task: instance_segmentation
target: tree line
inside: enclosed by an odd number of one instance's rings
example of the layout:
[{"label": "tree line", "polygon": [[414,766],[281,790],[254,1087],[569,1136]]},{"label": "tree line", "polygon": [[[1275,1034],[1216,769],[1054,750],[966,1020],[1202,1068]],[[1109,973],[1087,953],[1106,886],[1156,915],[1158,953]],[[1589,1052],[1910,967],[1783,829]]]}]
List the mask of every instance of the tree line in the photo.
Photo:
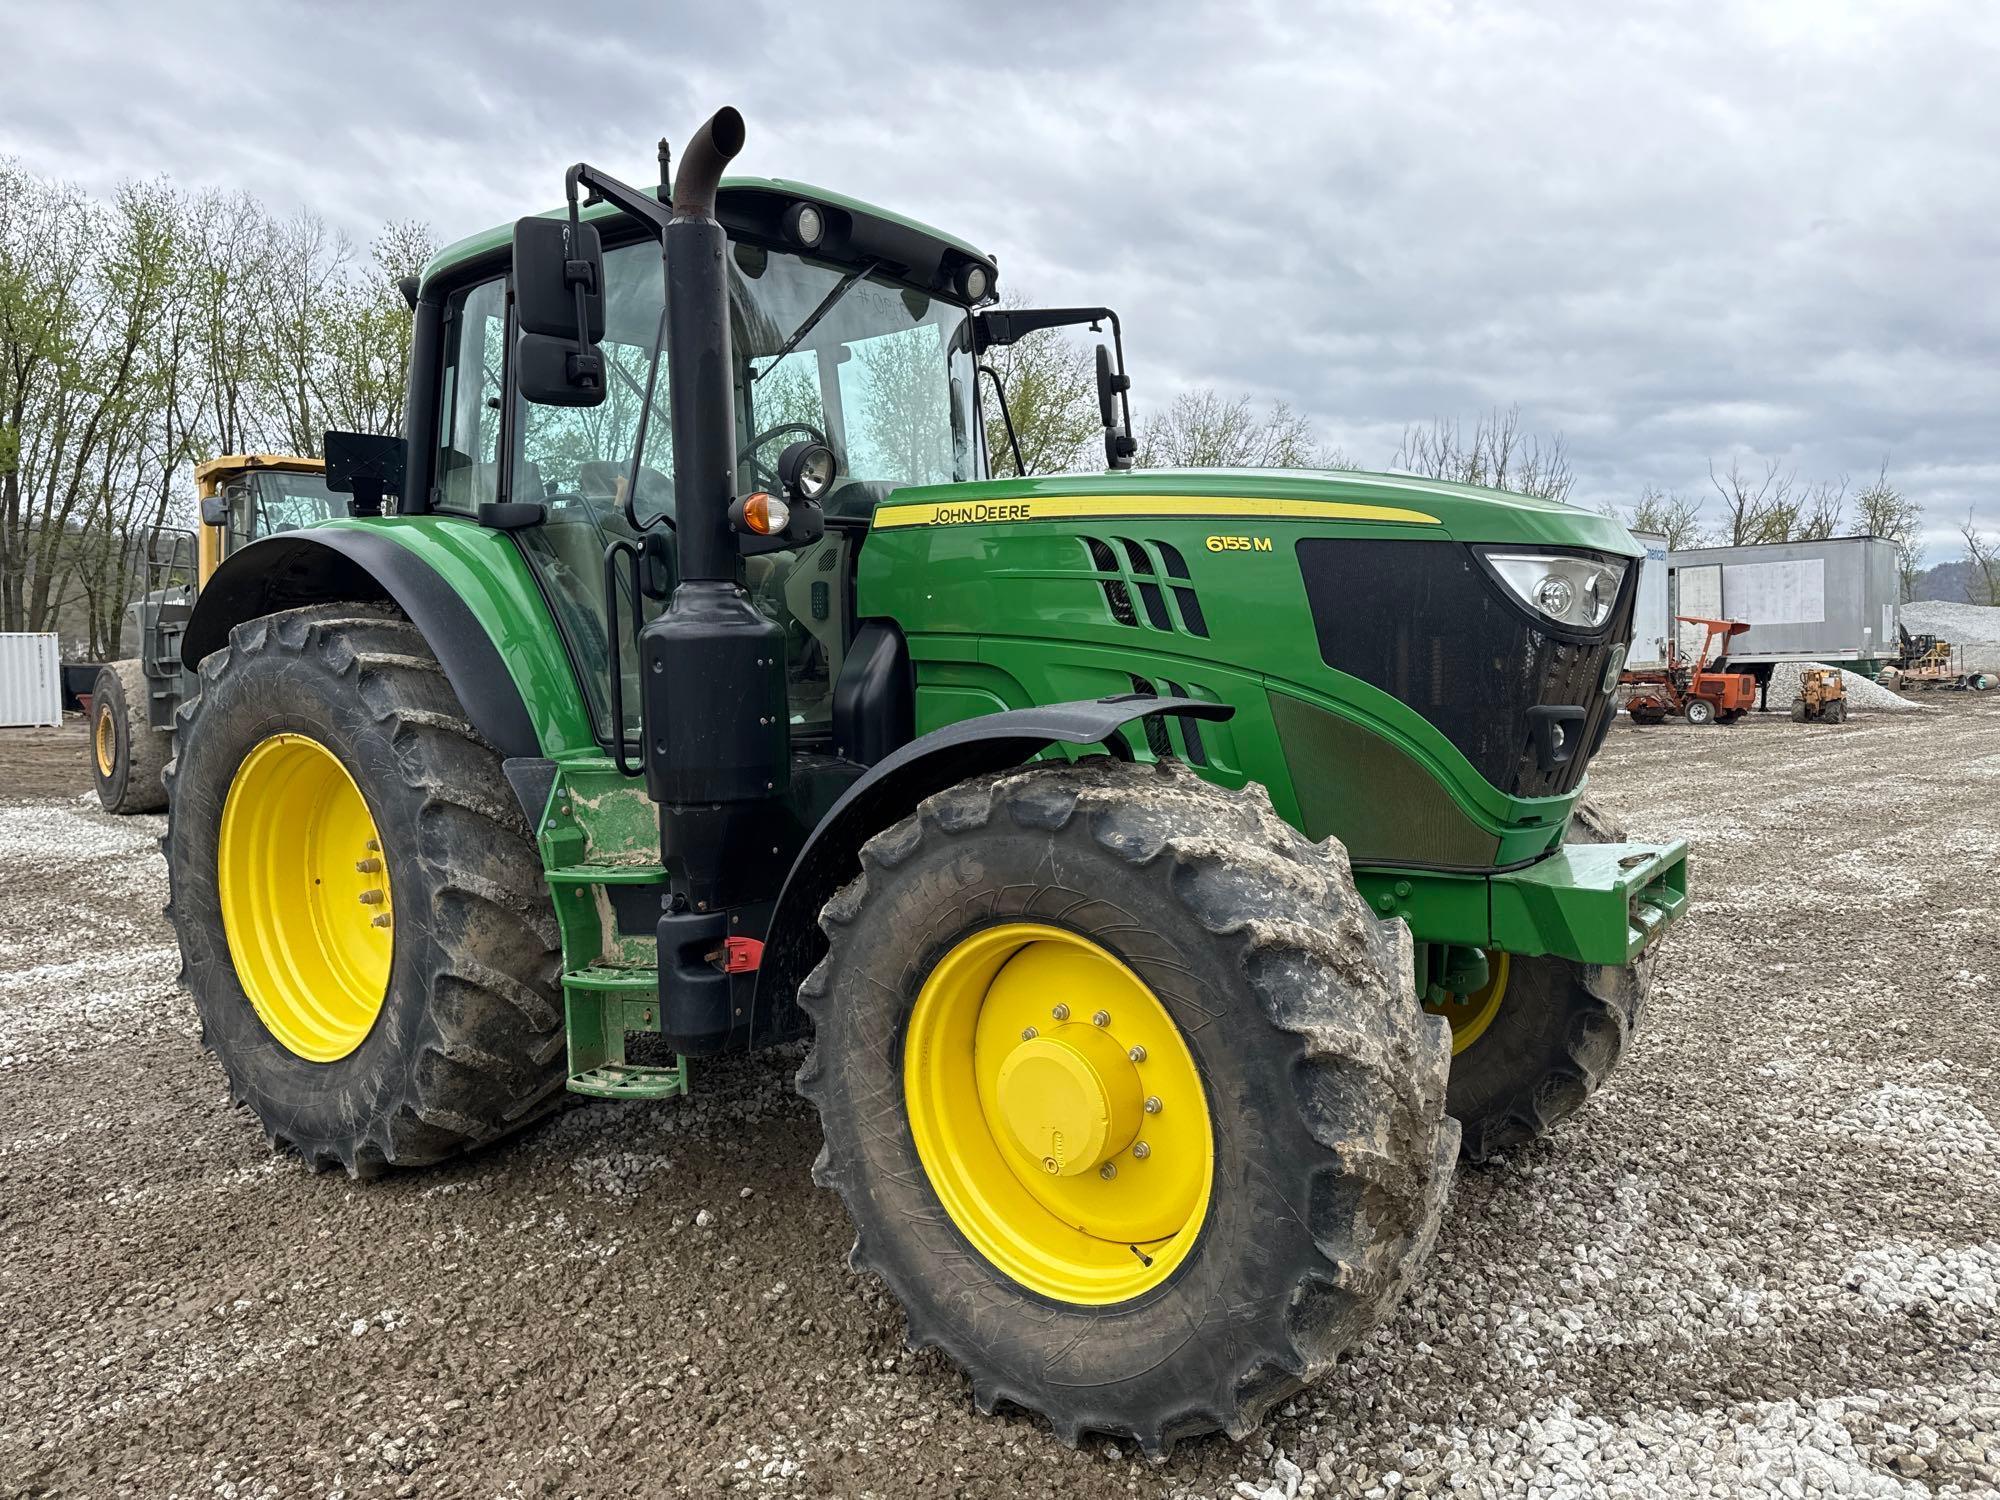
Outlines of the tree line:
[{"label": "tree line", "polygon": [[309,210],[281,218],[247,195],[184,191],[163,180],[124,183],[106,202],[0,157],[0,631],[45,630],[82,615],[92,656],[119,654],[124,604],[138,588],[143,539],[154,527],[186,521],[188,471],[202,457],[251,450],[317,455],[325,428],[392,432],[401,422],[411,320],[396,280],[417,272],[433,251],[430,230],[420,223],[390,223],[363,253]]}]

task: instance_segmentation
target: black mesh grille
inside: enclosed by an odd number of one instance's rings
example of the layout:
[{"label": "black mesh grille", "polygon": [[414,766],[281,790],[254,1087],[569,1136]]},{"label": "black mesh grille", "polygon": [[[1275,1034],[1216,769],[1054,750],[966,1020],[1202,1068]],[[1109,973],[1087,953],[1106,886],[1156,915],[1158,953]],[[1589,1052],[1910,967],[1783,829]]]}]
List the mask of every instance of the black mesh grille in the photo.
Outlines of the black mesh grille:
[{"label": "black mesh grille", "polygon": [[1129,560],[1131,571],[1135,574],[1152,575],[1154,571],[1151,561],[1144,549],[1136,542],[1128,538],[1118,538],[1124,549]]},{"label": "black mesh grille", "polygon": [[1127,587],[1121,580],[1107,580],[1102,585],[1108,605],[1116,622],[1128,626],[1136,626],[1138,622]]},{"label": "black mesh grille", "polygon": [[1117,572],[1117,563],[1115,555],[1107,544],[1098,538],[1085,536],[1081,539],[1087,548],[1093,568],[1100,572]]},{"label": "black mesh grille", "polygon": [[1137,585],[1146,613],[1148,622],[1153,628],[1164,631],[1173,630],[1172,621],[1167,609],[1163,592],[1156,583],[1141,581]]},{"label": "black mesh grille", "polygon": [[[1603,721],[1616,707],[1601,685],[1612,644],[1629,639],[1635,585],[1629,572],[1608,626],[1590,641],[1570,641],[1537,628],[1523,606],[1507,598],[1465,545],[1454,542],[1305,539],[1297,548],[1322,657],[1329,665],[1390,693],[1436,726],[1490,783],[1515,796],[1560,795],[1579,782]],[[1540,705],[1580,706],[1587,714],[1574,742],[1579,751],[1565,764],[1542,768],[1531,738],[1530,709]]]},{"label": "black mesh grille", "polygon": [[1190,579],[1190,574],[1184,556],[1170,543],[1156,540],[1151,544],[1159,551],[1167,573],[1170,577],[1178,579]]},{"label": "black mesh grille", "polygon": [[1174,594],[1180,609],[1184,626],[1190,634],[1201,637],[1207,637],[1209,633],[1201,606],[1194,590],[1186,587],[1175,587]]},{"label": "black mesh grille", "polygon": [[[1172,743],[1162,716],[1156,714],[1147,716],[1143,721],[1144,731],[1149,749],[1155,757],[1167,757],[1172,755]],[[1156,690],[1151,681],[1136,675],[1130,675],[1133,692],[1150,696],[1157,696]]]},{"label": "black mesh grille", "polygon": [[[1195,766],[1206,766],[1207,758],[1197,720],[1190,715],[1176,715],[1176,719],[1186,750],[1186,759]],[[1182,684],[1169,680],[1164,683],[1170,695],[1178,697],[1188,696]]]}]

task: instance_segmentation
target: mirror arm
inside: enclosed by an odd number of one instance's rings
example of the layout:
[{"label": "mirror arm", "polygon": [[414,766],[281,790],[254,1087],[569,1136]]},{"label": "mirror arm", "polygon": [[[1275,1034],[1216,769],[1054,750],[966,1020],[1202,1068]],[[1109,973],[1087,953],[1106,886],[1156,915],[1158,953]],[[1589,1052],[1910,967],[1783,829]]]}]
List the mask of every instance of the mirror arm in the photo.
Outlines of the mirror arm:
[{"label": "mirror arm", "polygon": [[975,366],[975,380],[980,375],[986,376],[995,390],[1012,455],[1017,467],[1017,477],[1027,477],[1016,430],[1012,421],[1006,392],[1002,378],[997,369],[990,364],[980,363]]}]

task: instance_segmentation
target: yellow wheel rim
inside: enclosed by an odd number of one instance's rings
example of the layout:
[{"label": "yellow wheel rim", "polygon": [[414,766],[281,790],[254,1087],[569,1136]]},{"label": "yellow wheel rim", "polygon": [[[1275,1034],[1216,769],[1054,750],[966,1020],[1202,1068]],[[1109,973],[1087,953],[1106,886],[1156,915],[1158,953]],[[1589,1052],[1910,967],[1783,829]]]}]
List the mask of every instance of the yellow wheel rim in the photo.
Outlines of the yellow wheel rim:
[{"label": "yellow wheel rim", "polygon": [[1071,1304],[1100,1305],[1126,1300],[1162,1283],[1186,1257],[1201,1231],[1215,1170],[1212,1128],[1201,1077],[1178,1025],[1142,980],[1101,946],[1073,932],[1039,923],[1012,923],[979,931],[951,948],[927,978],[911,1014],[903,1055],[905,1099],[917,1151],[934,1190],[959,1231],[1002,1273],[1036,1293]]},{"label": "yellow wheel rim", "polygon": [[362,794],[344,764],[327,747],[304,735],[281,734],[263,740],[241,761],[223,807],[218,854],[219,891],[225,935],[237,976],[260,1019],[276,1040],[295,1055],[316,1062],[331,1062],[352,1052],[367,1035],[381,1009],[390,976],[393,946],[391,890],[379,833]]},{"label": "yellow wheel rim", "polygon": [[107,779],[114,774],[116,762],[116,733],[111,710],[108,705],[98,710],[95,721],[94,738],[95,757],[100,774]]},{"label": "yellow wheel rim", "polygon": [[1462,1053],[1474,1044],[1490,1025],[1502,1007],[1508,983],[1510,957],[1505,951],[1487,950],[1489,980],[1482,988],[1464,996],[1449,995],[1443,1002],[1425,1001],[1424,1008],[1429,1014],[1446,1016],[1451,1026],[1453,1055]]}]

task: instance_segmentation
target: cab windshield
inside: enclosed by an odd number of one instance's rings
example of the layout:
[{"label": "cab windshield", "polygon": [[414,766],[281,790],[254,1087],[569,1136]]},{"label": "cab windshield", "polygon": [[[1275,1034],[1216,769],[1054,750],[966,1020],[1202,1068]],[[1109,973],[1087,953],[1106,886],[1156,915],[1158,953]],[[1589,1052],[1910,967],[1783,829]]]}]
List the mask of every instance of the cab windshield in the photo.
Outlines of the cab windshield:
[{"label": "cab windshield", "polygon": [[[730,248],[728,283],[737,432],[736,491],[776,490],[778,458],[793,441],[824,440],[838,456],[839,478],[823,504],[829,519],[865,520],[894,488],[981,478],[968,309],[883,274],[739,242]],[[602,556],[608,540],[632,535],[622,506],[661,319],[665,284],[658,244],[641,241],[604,254],[607,400],[591,408],[513,404],[510,495],[544,502],[547,521],[517,534],[556,609],[604,736],[609,734]],[[748,559],[745,583],[758,607],[787,627],[794,729],[810,733],[825,727],[851,615],[851,537],[831,526],[825,538],[805,548]],[[462,295],[454,355],[446,373],[445,408],[468,407],[448,423],[471,440],[440,455],[443,503],[456,509],[484,491],[478,450],[491,451],[492,415],[462,399],[497,384],[502,344],[498,299],[485,311],[477,287]],[[668,361],[660,361],[632,507],[640,522],[675,521]],[[477,387],[453,371],[488,370]],[[636,691],[625,695],[628,720],[636,724]],[[634,602],[621,597],[620,610],[629,623]]]},{"label": "cab windshield", "polygon": [[328,491],[323,474],[265,470],[237,477],[226,486],[232,538],[239,544],[277,532],[299,529],[345,513],[345,497],[337,499]]}]

